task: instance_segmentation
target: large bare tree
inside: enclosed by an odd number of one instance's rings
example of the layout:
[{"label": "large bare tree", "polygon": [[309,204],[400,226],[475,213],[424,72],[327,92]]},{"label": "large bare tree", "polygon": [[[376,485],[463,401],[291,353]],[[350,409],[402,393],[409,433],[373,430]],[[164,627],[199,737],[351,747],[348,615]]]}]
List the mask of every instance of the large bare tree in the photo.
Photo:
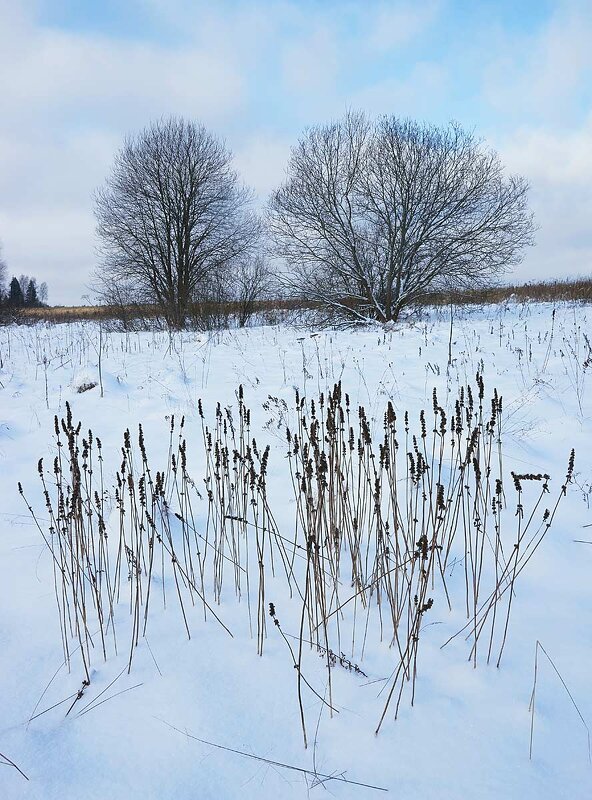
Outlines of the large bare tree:
[{"label": "large bare tree", "polygon": [[498,155],[456,124],[441,128],[385,115],[373,123],[362,113],[349,113],[340,121],[307,130],[291,154],[286,182],[270,197],[269,220],[276,254],[288,264],[284,282],[293,293],[319,302],[322,307],[354,322],[372,317],[384,322],[397,319],[402,309],[414,303],[427,290],[467,288],[482,284],[520,261],[523,247],[532,242],[533,221],[527,207],[527,183],[519,176],[506,176]]},{"label": "large bare tree", "polygon": [[243,328],[255,312],[258,302],[271,297],[276,287],[271,269],[261,255],[256,257],[243,260],[235,270],[230,288],[232,297],[236,308],[236,314],[238,325]]},{"label": "large bare tree", "polygon": [[171,326],[181,327],[185,324],[190,305],[208,292],[208,284],[253,250],[260,232],[260,222],[250,210],[251,193],[242,185],[231,165],[231,155],[227,148],[201,125],[179,118],[172,118],[153,123],[138,135],[127,139],[116,157],[113,169],[104,186],[96,192],[95,203],[98,234],[102,243],[102,262],[97,273],[98,290],[107,300],[116,286],[118,296],[133,302],[158,303]]}]

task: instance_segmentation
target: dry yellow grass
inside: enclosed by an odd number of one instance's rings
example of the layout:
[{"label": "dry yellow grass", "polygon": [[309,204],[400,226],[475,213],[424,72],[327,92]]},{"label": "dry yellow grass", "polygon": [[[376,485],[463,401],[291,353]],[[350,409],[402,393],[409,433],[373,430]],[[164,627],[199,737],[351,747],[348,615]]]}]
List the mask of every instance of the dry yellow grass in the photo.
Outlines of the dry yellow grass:
[{"label": "dry yellow grass", "polygon": [[90,319],[102,316],[105,310],[98,306],[54,306],[52,307],[26,308],[21,311],[22,316],[32,319],[53,319],[57,321],[63,319],[67,319],[74,317],[84,319]]},{"label": "dry yellow grass", "polygon": [[[521,302],[550,302],[573,301],[592,302],[592,278],[582,278],[573,280],[552,281],[493,287],[453,293],[445,293],[439,292],[427,293],[418,301],[418,305],[446,305],[452,303],[458,305],[475,305],[504,302],[512,299]],[[18,314],[22,321],[42,321],[61,323],[83,320],[134,319],[148,319],[160,316],[158,307],[153,305],[123,307],[113,306],[59,306],[22,309]],[[317,307],[315,301],[301,301],[292,299],[262,301],[256,302],[255,311],[260,312],[284,311]],[[222,309],[214,304],[207,304],[207,308],[201,307],[195,310],[197,316],[204,312],[221,312],[231,315],[237,311],[236,303],[228,303]]]}]

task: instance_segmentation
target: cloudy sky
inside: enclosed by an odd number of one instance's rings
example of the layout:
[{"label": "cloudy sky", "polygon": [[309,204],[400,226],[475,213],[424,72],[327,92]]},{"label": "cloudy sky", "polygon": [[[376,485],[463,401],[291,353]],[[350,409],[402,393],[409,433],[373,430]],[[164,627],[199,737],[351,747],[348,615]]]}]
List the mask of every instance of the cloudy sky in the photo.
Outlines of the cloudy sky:
[{"label": "cloudy sky", "polygon": [[179,114],[198,120],[225,139],[235,154],[237,168],[262,201],[283,177],[289,149],[304,127],[340,116],[347,108],[406,116],[441,124],[453,119],[487,139],[511,171],[526,175],[531,185],[531,201],[539,227],[537,242],[515,274],[516,281],[591,274],[592,267],[592,0],[284,0],[0,0],[0,240],[10,274],[26,273],[48,282],[51,303],[77,304],[85,294],[96,260],[92,194],[105,178],[123,137],[162,115]]}]

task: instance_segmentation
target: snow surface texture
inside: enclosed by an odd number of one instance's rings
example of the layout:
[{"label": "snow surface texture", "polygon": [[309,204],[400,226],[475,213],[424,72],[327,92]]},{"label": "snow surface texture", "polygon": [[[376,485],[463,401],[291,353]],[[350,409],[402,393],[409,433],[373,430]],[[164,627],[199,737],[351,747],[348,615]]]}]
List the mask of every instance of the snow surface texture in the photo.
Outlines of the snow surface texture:
[{"label": "snow surface texture", "polygon": [[[590,798],[592,782],[586,727],[552,666],[539,649],[532,760],[529,751],[535,643],[539,640],[555,664],[586,722],[592,722],[592,636],[590,590],[592,545],[575,540],[592,540],[592,406],[588,308],[546,305],[511,305],[467,313],[454,321],[449,367],[449,321],[444,313],[397,329],[315,333],[282,327],[261,327],[212,335],[102,332],[93,324],[1,328],[0,333],[0,693],[0,752],[17,763],[29,780],[8,765],[0,765],[1,800],[91,798],[361,798],[385,796],[378,790],[343,782],[340,777],[385,789],[395,798]],[[388,636],[380,641],[379,616],[370,616],[363,661],[358,644],[346,654],[368,677],[336,665],[331,670],[334,716],[306,685],[302,696],[310,746],[304,750],[295,671],[288,648],[269,618],[262,656],[257,655],[256,631],[250,632],[245,601],[237,603],[229,569],[217,613],[233,637],[197,605],[187,608],[190,641],[171,592],[165,609],[154,601],[146,637],[140,637],[128,675],[129,647],[103,661],[99,647],[93,653],[90,684],[66,716],[85,676],[74,655],[70,674],[64,665],[51,556],[16,487],[19,480],[46,534],[48,522],[36,464],[42,456],[48,476],[56,453],[53,415],[65,416],[68,401],[75,421],[101,438],[106,489],[111,500],[126,427],[135,441],[141,422],[152,469],[163,469],[168,461],[170,415],[185,416],[189,470],[203,495],[204,452],[198,398],[208,425],[214,426],[216,404],[237,410],[239,384],[252,414],[251,431],[261,450],[269,443],[268,493],[279,530],[293,536],[296,502],[289,475],[284,426],[296,427],[295,389],[310,398],[328,392],[339,379],[355,410],[361,403],[378,432],[389,399],[400,419],[407,409],[415,430],[420,409],[431,409],[434,387],[443,406],[453,404],[461,385],[474,385],[477,370],[484,375],[486,401],[495,386],[503,397],[502,434],[504,485],[509,507],[516,502],[510,472],[549,473],[553,503],[565,476],[570,449],[576,447],[576,470],[550,530],[517,582],[507,643],[500,669],[481,658],[476,669],[468,659],[471,644],[460,635],[442,650],[441,645],[467,621],[462,597],[449,609],[437,585],[421,631],[414,707],[405,692],[396,722],[392,706],[377,737],[374,733],[386,699],[383,689],[398,661]],[[298,635],[300,599],[291,596],[278,569],[265,588],[288,637]],[[314,690],[326,698],[327,670],[323,658],[309,650],[303,671]],[[130,607],[124,596],[115,613],[125,629]],[[462,560],[448,565],[451,587],[462,574]],[[193,509],[199,526],[205,526],[208,501]],[[318,778],[277,765],[276,761],[333,777]],[[198,739],[270,760],[260,761],[206,744]],[[454,556],[462,559],[461,541],[455,541]]]}]

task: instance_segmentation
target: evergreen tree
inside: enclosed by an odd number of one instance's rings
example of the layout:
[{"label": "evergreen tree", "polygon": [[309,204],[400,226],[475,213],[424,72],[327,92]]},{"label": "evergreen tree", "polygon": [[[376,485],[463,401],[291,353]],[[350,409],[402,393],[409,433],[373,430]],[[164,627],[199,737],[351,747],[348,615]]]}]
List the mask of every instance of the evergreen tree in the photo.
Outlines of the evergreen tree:
[{"label": "evergreen tree", "polygon": [[39,305],[39,297],[38,299],[36,280],[35,278],[30,278],[25,295],[25,305],[29,307],[35,307]]},{"label": "evergreen tree", "polygon": [[20,284],[17,278],[13,277],[10,284],[8,299],[8,306],[15,308],[21,308],[24,304],[24,299]]}]

